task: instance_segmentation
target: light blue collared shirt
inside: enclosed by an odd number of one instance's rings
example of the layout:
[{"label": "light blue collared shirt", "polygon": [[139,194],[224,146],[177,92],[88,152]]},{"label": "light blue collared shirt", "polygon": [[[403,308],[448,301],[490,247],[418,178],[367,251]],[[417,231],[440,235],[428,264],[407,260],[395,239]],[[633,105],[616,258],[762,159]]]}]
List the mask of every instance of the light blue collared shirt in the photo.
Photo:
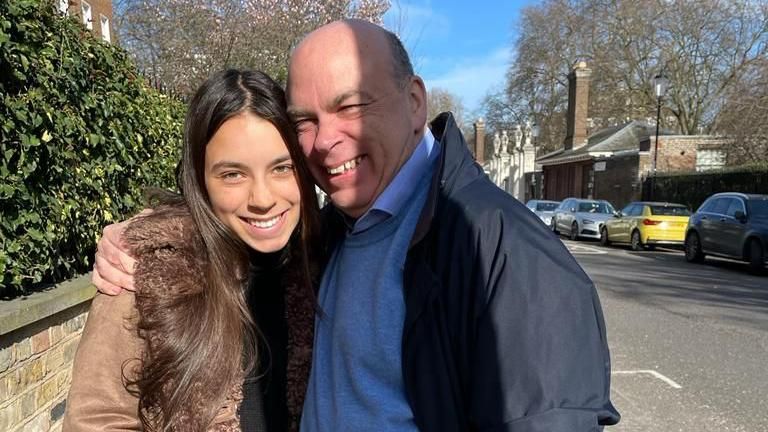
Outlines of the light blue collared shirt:
[{"label": "light blue collared shirt", "polygon": [[423,137],[408,160],[404,163],[393,179],[376,200],[370,209],[355,222],[351,230],[351,234],[359,233],[397,214],[403,208],[405,201],[410,195],[414,186],[425,172],[439,155],[439,147],[436,152],[435,139],[428,127],[425,132]]}]

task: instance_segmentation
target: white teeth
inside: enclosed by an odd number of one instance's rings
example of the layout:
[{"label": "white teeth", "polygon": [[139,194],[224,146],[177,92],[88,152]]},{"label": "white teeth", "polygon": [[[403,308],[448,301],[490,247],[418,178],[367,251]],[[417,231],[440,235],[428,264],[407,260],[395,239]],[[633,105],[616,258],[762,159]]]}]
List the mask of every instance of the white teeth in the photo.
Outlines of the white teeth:
[{"label": "white teeth", "polygon": [[265,221],[259,221],[252,219],[247,219],[248,223],[253,226],[264,229],[270,228],[276,224],[279,220],[281,216],[277,216],[273,218]]},{"label": "white teeth", "polygon": [[358,166],[362,158],[363,157],[360,157],[347,161],[337,167],[333,168],[327,168],[328,173],[334,175],[343,173]]}]

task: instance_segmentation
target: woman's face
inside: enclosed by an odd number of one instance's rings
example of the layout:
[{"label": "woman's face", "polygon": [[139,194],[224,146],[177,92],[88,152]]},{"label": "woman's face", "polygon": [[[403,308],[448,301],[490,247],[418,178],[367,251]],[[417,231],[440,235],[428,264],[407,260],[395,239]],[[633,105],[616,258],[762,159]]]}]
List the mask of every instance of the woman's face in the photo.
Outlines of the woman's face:
[{"label": "woman's face", "polygon": [[277,129],[269,122],[249,113],[242,113],[225,121],[207,144],[205,156],[205,183],[212,209],[219,219],[234,231],[239,238],[256,251],[266,253],[278,251],[286,245],[299,220],[300,210],[300,194],[293,163],[285,143]]}]

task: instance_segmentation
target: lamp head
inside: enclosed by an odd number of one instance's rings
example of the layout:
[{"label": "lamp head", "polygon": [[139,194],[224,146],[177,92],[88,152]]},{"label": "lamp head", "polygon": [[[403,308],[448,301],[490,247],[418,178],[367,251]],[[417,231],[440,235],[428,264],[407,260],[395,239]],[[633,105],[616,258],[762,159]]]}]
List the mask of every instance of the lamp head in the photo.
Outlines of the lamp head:
[{"label": "lamp head", "polygon": [[661,73],[653,78],[654,93],[657,98],[661,98],[661,97],[665,96],[667,90],[668,84],[668,79]]}]

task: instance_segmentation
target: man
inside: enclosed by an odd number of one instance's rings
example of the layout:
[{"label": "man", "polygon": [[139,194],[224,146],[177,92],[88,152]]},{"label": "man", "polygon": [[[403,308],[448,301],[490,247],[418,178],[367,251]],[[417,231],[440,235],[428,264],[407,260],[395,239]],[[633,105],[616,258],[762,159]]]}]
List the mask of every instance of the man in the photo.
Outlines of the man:
[{"label": "man", "polygon": [[[323,209],[331,254],[317,295],[322,311],[316,321],[313,365],[302,420],[303,431],[381,430],[392,431],[463,431],[470,430],[571,432],[598,430],[620,418],[609,400],[610,365],[603,316],[594,286],[560,242],[524,206],[493,185],[472,158],[451,114],[443,114],[426,127],[426,91],[423,81],[413,73],[408,56],[397,37],[376,25],[354,20],[330,23],[310,33],[292,53],[288,82],[289,111],[295,123],[301,145],[319,186],[329,195],[332,204]],[[127,275],[116,276],[107,262],[130,264],[130,257],[116,253],[108,240],[101,241],[106,251],[98,260],[95,280],[106,292],[114,289],[102,276],[124,286],[131,283]],[[120,236],[115,228],[106,237]]]}]

